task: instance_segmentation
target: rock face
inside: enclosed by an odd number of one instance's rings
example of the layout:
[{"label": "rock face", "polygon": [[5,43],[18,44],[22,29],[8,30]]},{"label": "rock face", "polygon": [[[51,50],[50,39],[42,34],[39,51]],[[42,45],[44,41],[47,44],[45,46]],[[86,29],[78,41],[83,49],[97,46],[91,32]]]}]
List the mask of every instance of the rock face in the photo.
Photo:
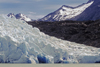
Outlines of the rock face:
[{"label": "rock face", "polygon": [[86,22],[82,21],[83,22],[79,21],[62,21],[50,23],[51,22],[27,22],[32,25],[34,26],[32,27],[37,27],[43,32],[49,35],[54,36],[58,38],[64,39],[65,40],[69,40],[70,41],[79,43],[84,44],[89,46],[93,46],[99,48],[100,46],[100,20],[96,20],[98,21],[84,21]]},{"label": "rock face", "polygon": [[20,19],[26,21],[31,21],[33,20],[24,15],[20,13],[15,15],[13,13],[9,13],[7,16],[11,18],[15,17],[16,19]]}]

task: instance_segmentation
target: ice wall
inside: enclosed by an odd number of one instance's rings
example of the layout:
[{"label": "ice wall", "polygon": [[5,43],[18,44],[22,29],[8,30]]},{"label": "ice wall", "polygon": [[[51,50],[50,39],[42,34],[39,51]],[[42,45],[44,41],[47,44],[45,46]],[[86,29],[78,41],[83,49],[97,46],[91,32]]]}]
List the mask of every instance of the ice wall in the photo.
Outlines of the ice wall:
[{"label": "ice wall", "polygon": [[66,41],[49,36],[44,34],[45,33],[40,32],[38,28],[33,28],[25,22],[20,20],[16,20],[15,18],[9,18],[3,15],[1,15],[0,18],[0,62],[3,63],[92,63],[100,61],[100,49],[98,48],[91,47],[83,45],[84,44],[79,44],[72,42]]}]

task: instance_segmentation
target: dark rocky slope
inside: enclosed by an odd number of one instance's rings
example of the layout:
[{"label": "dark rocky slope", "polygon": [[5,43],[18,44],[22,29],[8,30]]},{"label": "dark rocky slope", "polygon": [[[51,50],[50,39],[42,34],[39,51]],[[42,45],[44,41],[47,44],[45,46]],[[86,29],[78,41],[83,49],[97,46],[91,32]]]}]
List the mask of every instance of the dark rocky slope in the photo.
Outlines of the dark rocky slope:
[{"label": "dark rocky slope", "polygon": [[79,43],[84,44],[90,46],[92,46],[100,48],[100,20],[96,20],[98,21],[66,21],[52,22],[54,23],[50,22],[43,22],[39,21],[27,22],[29,24],[33,26],[34,27],[36,27],[40,29],[40,31],[45,32],[43,33],[47,34],[51,36],[54,36],[61,39],[68,40],[70,41]]}]

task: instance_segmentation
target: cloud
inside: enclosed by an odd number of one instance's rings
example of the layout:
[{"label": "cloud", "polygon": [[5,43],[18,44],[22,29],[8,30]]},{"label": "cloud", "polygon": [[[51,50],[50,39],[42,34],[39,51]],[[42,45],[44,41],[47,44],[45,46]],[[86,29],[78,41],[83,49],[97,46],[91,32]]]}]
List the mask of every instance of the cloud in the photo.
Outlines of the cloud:
[{"label": "cloud", "polygon": [[45,1],[43,0],[0,0],[0,3],[29,3],[36,2]]},{"label": "cloud", "polygon": [[32,19],[36,20],[37,19],[43,18],[45,15],[41,15],[40,13],[40,15],[35,12],[29,11],[28,14],[25,15]]},{"label": "cloud", "polygon": [[43,8],[46,9],[51,9],[49,10],[53,9],[57,9],[61,7],[63,5],[44,5],[47,6]]},{"label": "cloud", "polygon": [[68,6],[76,7],[77,6],[81,4],[79,3],[75,3],[77,4],[69,4]]},{"label": "cloud", "polygon": [[[44,9],[49,10],[54,10],[59,8],[63,5],[45,5]],[[75,7],[81,4],[79,3],[75,3],[73,4],[66,4],[69,6]]]},{"label": "cloud", "polygon": [[31,14],[36,14],[36,12],[28,12]]},{"label": "cloud", "polygon": [[31,18],[33,19],[37,19],[41,18],[50,13],[56,10],[62,6],[63,5],[67,5],[76,6],[81,3],[83,2],[84,1],[85,2],[87,0],[82,0],[83,1],[81,2],[81,0],[4,0],[0,0],[0,9],[1,9],[0,13],[11,13],[9,12],[14,13],[21,13],[25,14]]},{"label": "cloud", "polygon": [[32,0],[35,1],[39,2],[40,1],[45,1],[43,0]]},{"label": "cloud", "polygon": [[34,15],[28,14],[27,16],[34,20],[39,19],[44,17],[46,15]]},{"label": "cloud", "polygon": [[20,0],[0,0],[0,3],[20,3]]}]

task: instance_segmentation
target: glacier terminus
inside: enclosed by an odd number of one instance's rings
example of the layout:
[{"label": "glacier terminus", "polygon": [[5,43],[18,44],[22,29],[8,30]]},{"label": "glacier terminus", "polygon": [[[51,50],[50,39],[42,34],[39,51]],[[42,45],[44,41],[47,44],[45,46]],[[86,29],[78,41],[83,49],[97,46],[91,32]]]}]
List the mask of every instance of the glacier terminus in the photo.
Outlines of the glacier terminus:
[{"label": "glacier terminus", "polygon": [[4,15],[0,15],[0,63],[36,63],[34,64],[39,63],[92,63],[99,62],[100,60],[100,48],[90,47],[92,46],[87,46],[83,44],[79,44],[74,42],[71,42],[59,39],[56,38],[45,34],[42,32],[37,28],[36,27],[32,28],[32,26],[27,24],[25,21],[14,18],[10,18]]}]

